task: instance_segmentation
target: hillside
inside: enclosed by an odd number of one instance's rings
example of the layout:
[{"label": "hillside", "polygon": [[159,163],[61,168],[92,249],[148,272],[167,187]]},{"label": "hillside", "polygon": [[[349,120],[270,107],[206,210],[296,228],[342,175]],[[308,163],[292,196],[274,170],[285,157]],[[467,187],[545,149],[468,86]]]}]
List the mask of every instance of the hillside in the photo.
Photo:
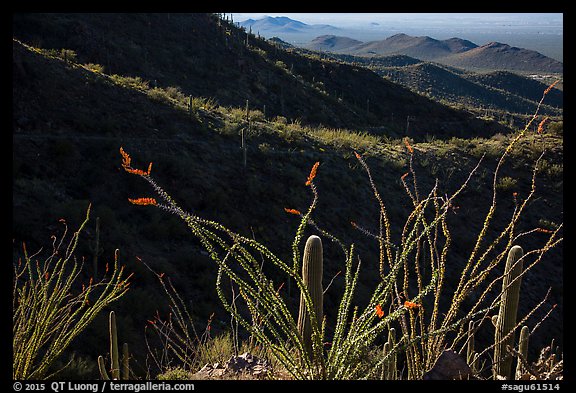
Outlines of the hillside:
[{"label": "hillside", "polygon": [[[224,311],[215,290],[217,268],[183,222],[159,209],[130,205],[128,198],[152,196],[148,183],[121,170],[120,146],[130,153],[137,167],[153,161],[153,177],[186,210],[264,243],[283,260],[289,261],[298,219],[286,213],[284,208],[306,209],[312,197],[304,184],[314,162],[320,161],[317,177],[319,200],[314,220],[347,243],[355,243],[363,264],[355,304],[365,305],[370,291],[379,281],[377,256],[378,244],[350,226],[350,220],[377,231],[379,210],[365,173],[354,156],[355,151],[365,156],[390,215],[393,239],[400,239],[402,226],[414,206],[401,181],[413,162],[422,196],[438,184],[441,194],[455,192],[484,154],[484,162],[456,202],[459,208],[447,220],[453,230],[446,293],[450,294],[457,282],[453,272],[464,264],[487,209],[493,170],[513,133],[478,138],[472,117],[425,99],[361,67],[298,56],[261,42],[243,53],[255,68],[253,78],[267,77],[297,97],[285,97],[285,110],[305,109],[306,118],[273,117],[274,102],[243,87],[245,82],[232,83],[239,73],[235,67],[203,68],[218,61],[235,64],[212,46],[230,55],[243,46],[226,47],[224,34],[203,35],[206,30],[220,31],[210,16],[194,16],[189,20],[172,15],[176,28],[165,37],[142,21],[161,21],[169,16],[115,15],[109,24],[110,36],[95,22],[105,20],[104,15],[76,19],[68,14],[26,18],[21,15],[17,38],[30,37],[30,43],[15,39],[12,47],[13,179],[12,231],[14,264],[25,243],[30,254],[42,247],[49,253],[53,235],[62,235],[62,218],[71,231],[76,230],[90,203],[93,214],[78,244],[78,261],[86,261],[82,281],[101,276],[118,248],[120,264],[134,274],[128,295],[111,306],[117,313],[120,339],[130,344],[132,370],[138,378],[155,377],[159,370],[150,360],[149,346],[159,346],[145,327],[154,315],[169,316],[168,301],[155,276],[137,260],[141,259],[170,278],[190,308],[200,333],[211,318],[213,336],[230,330],[230,315]],[[487,236],[493,238],[517,206],[513,192],[523,199],[531,190],[531,172],[535,159],[546,149],[536,179],[537,193],[517,225],[520,232],[539,227],[554,229],[563,219],[563,139],[558,122],[540,134],[528,133],[502,167],[497,210]],[[358,118],[346,114],[353,96],[359,101],[363,93],[370,97],[370,113],[378,111],[378,99],[399,100],[385,105],[404,114],[415,113],[432,123],[436,116],[462,116],[460,123],[448,124],[444,136],[458,134],[463,138],[413,137],[414,155],[408,154],[402,130],[395,136],[366,134],[361,127],[333,128],[328,125],[312,125],[313,109],[333,114],[339,122],[353,124]],[[558,247],[530,270],[523,282],[520,314],[530,311],[551,288],[547,305],[528,320],[533,327],[553,304],[558,305],[531,338],[532,356],[553,337],[563,346],[562,247]],[[61,363],[77,356],[65,378],[98,379],[96,357],[108,353],[107,318],[104,312],[71,346]],[[326,240],[325,278],[334,280],[324,298],[329,334],[344,286],[343,259],[337,246]],[[339,100],[309,92],[293,75],[324,81],[331,87],[351,85],[349,94]],[[183,45],[176,61],[170,60],[181,27],[213,41],[188,43],[199,55],[194,58]],[[99,216],[101,252],[96,275],[93,267],[95,220]],[[284,293],[291,311],[296,313],[299,294],[287,284]],[[293,71],[273,73],[268,64],[278,61],[288,64],[294,59]],[[526,248],[542,246],[538,233],[518,240]],[[146,47],[147,64],[128,58]],[[478,346],[494,333],[489,327],[478,333]],[[194,96],[211,83],[224,89]],[[246,165],[240,147],[242,130],[246,137]],[[267,48],[266,56],[250,57],[255,48]],[[178,73],[182,62],[194,72]],[[276,273],[270,277],[281,284],[286,278]],[[214,60],[201,57],[203,51],[214,56]],[[249,96],[248,124],[245,106]],[[351,89],[360,80],[362,89]],[[24,21],[31,22],[27,33]],[[227,83],[216,80],[213,72]]]},{"label": "hillside", "polygon": [[[439,64],[427,63],[421,63],[402,67],[379,67],[376,72],[399,84],[408,87],[415,91],[441,101],[478,109],[488,109],[496,111],[504,111],[514,114],[529,114],[535,111],[542,96],[537,94],[548,87],[540,82],[511,73],[498,72],[486,74],[464,73],[456,73]],[[563,104],[561,92],[553,88],[553,92],[547,102],[541,109],[542,113],[554,116],[561,116]]]},{"label": "hillside", "polygon": [[[331,58],[368,68],[378,74],[417,93],[445,103],[454,107],[463,108],[480,116],[489,115],[509,123],[510,116],[514,117],[517,125],[524,122],[527,114],[533,113],[542,97],[541,93],[556,79],[550,78],[540,81],[531,77],[508,71],[474,72],[434,62],[426,62],[404,55],[377,56],[371,57],[337,54],[329,54]],[[562,117],[563,111],[563,98],[561,80],[549,93],[546,100],[541,106],[541,112],[556,118]]]},{"label": "hillside", "polygon": [[[537,103],[541,98],[542,87],[546,84],[541,82],[515,73],[503,71],[496,71],[488,73],[471,73],[467,74],[467,78],[474,81],[493,88],[503,90]],[[563,94],[562,90],[555,88],[548,93],[545,104],[552,107],[563,108]]]},{"label": "hillside", "polygon": [[258,39],[212,15],[204,14],[15,14],[14,19],[14,36],[26,43],[32,43],[41,48],[68,49],[74,51],[79,62],[101,64],[107,74],[136,76],[158,87],[178,87],[184,95],[207,97],[224,106],[244,106],[247,99],[251,107],[258,108],[268,117],[280,116],[307,124],[322,124],[333,127],[363,128],[378,127],[393,136],[403,133],[407,116],[418,119],[419,127],[414,129],[415,136],[433,133],[440,137],[460,136],[465,124],[469,136],[486,135],[507,131],[502,125],[476,119],[468,113],[455,110],[413,93],[398,85],[385,80],[366,68],[328,61],[312,56],[304,57],[295,51],[285,51],[262,39]]}]

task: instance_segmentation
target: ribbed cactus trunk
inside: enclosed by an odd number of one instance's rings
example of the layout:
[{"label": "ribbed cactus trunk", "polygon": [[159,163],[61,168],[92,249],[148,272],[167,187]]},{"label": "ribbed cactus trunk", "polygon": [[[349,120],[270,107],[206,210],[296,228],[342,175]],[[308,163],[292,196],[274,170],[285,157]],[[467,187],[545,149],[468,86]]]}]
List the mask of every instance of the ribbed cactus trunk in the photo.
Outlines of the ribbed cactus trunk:
[{"label": "ribbed cactus trunk", "polygon": [[[527,326],[523,326],[521,330],[518,347],[518,351],[523,358],[527,361],[528,359],[528,347],[530,331]],[[515,379],[520,379],[527,372],[522,361],[520,357],[517,360],[516,372]]]},{"label": "ribbed cactus trunk", "polygon": [[104,380],[114,379],[112,380],[129,379],[129,350],[127,342],[123,344],[122,353],[122,370],[120,367],[120,360],[115,312],[111,311],[109,315],[109,336],[110,340],[111,374],[109,375],[106,369],[105,361],[103,356],[98,356],[98,365],[101,377]]},{"label": "ribbed cactus trunk", "polygon": [[516,325],[518,307],[521,282],[521,277],[517,278],[523,272],[523,261],[518,261],[523,255],[523,249],[519,246],[515,246],[510,249],[506,263],[503,281],[502,294],[498,317],[496,321],[495,332],[494,366],[493,368],[494,378],[498,375],[508,379],[512,378],[512,369],[513,357],[507,350],[507,346],[514,347],[515,339],[515,332],[512,332],[509,337],[505,338]]},{"label": "ribbed cactus trunk", "polygon": [[119,354],[118,345],[117,332],[115,312],[111,311],[109,316],[110,342],[110,350],[112,367],[111,371],[112,379],[116,380],[120,380],[120,373]]},{"label": "ribbed cactus trunk", "polygon": [[[313,308],[316,315],[316,322],[319,330],[321,329],[323,317],[323,289],[322,285],[323,265],[323,251],[321,239],[317,235],[312,235],[307,240],[304,251],[302,271],[302,276],[304,283],[308,290],[313,304]],[[312,339],[313,330],[309,314],[306,307],[304,295],[301,293],[298,321],[298,330],[304,342],[305,348],[310,359],[313,360]]]}]

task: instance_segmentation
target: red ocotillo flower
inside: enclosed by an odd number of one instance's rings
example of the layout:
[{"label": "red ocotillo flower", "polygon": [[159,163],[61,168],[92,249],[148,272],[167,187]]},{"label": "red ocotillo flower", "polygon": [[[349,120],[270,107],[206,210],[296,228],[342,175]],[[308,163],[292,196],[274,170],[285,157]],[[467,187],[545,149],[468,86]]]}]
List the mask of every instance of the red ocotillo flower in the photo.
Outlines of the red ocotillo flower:
[{"label": "red ocotillo flower", "polygon": [[121,146],[120,149],[120,153],[122,156],[122,166],[126,172],[142,176],[146,176],[150,175],[152,166],[152,162],[149,163],[148,170],[146,171],[140,169],[132,168],[131,165],[131,159],[130,155],[126,152],[124,150]]},{"label": "red ocotillo flower", "polygon": [[375,306],[376,315],[380,318],[382,318],[384,316],[384,312],[380,304],[379,304]]},{"label": "red ocotillo flower", "polygon": [[301,215],[301,212],[298,210],[294,209],[284,208],[285,212],[290,213],[288,214]]},{"label": "red ocotillo flower", "polygon": [[313,166],[307,180],[305,184],[307,186],[311,184],[316,175],[318,167],[321,164],[318,162],[316,162]]},{"label": "red ocotillo flower", "polygon": [[129,199],[131,198],[127,199],[133,204],[138,205],[157,205],[157,200],[156,202],[155,198],[145,198]]},{"label": "red ocotillo flower", "polygon": [[404,304],[405,307],[409,309],[412,309],[420,307],[420,304],[408,301],[405,301]]},{"label": "red ocotillo flower", "polygon": [[408,138],[406,138],[405,137],[404,142],[410,154],[413,154],[413,149],[408,140]]},{"label": "red ocotillo flower", "polygon": [[544,95],[548,94],[550,91],[560,80],[557,80],[554,82],[544,91]]},{"label": "red ocotillo flower", "polygon": [[549,118],[547,115],[543,120],[539,123],[537,131],[538,134],[541,134],[543,130],[543,127],[546,122]]}]

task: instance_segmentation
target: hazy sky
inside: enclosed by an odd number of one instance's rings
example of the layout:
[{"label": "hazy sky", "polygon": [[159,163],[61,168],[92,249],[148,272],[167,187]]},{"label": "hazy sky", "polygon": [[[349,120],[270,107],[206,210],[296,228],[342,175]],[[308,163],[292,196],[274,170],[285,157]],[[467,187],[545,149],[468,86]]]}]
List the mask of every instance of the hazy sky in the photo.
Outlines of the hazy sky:
[{"label": "hazy sky", "polygon": [[473,23],[483,25],[520,26],[524,27],[533,26],[563,28],[563,14],[559,13],[236,13],[233,20],[240,21],[250,18],[257,19],[267,16],[284,16],[301,21],[308,24],[331,24],[336,26],[351,27],[351,25],[368,25],[372,23],[400,23],[421,24],[425,27],[438,26],[448,23],[452,25]]}]

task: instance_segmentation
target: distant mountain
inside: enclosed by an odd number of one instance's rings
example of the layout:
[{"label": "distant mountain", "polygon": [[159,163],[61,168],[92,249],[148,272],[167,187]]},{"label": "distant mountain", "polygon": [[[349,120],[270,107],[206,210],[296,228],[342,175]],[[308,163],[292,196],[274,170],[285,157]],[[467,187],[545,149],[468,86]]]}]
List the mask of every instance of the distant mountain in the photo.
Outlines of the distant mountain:
[{"label": "distant mountain", "polygon": [[444,40],[439,40],[426,36],[416,37],[401,33],[382,40],[360,43],[349,37],[339,37],[326,35],[317,37],[304,47],[313,50],[329,51],[340,54],[346,54],[358,56],[375,56],[404,55],[424,61],[435,61],[443,64],[466,69],[483,70],[504,70],[530,72],[563,73],[563,63],[531,50],[514,47],[506,44],[495,42],[480,46],[470,41],[455,37]]},{"label": "distant mountain", "polygon": [[452,53],[459,53],[467,51],[472,49],[478,47],[478,45],[470,41],[459,38],[454,37],[443,41],[448,47]]},{"label": "distant mountain", "polygon": [[442,59],[442,63],[464,68],[473,69],[501,69],[530,72],[540,72],[563,73],[563,63],[543,55],[538,52],[522,48],[513,47],[509,45],[497,42],[492,42],[460,53],[458,53]]},{"label": "distant mountain", "polygon": [[[469,41],[458,38],[451,38],[447,40],[437,40],[427,36],[416,37],[401,33],[387,38],[383,40],[373,41],[363,43],[347,37],[323,36],[315,38],[305,48],[319,50],[329,50],[341,53],[369,56],[399,54],[405,55],[423,60],[431,60],[466,51],[478,46]],[[331,46],[331,42],[337,42],[338,45]]]},{"label": "distant mountain", "polygon": [[317,37],[311,41],[309,46],[306,47],[311,50],[328,51],[338,51],[342,49],[348,48],[362,44],[362,42],[348,37],[337,36],[333,35],[325,35]]},{"label": "distant mountain", "polygon": [[260,19],[248,19],[238,23],[239,25],[247,29],[251,29],[255,33],[259,33],[265,36],[268,36],[272,34],[293,33],[305,33],[316,32],[319,34],[322,32],[336,32],[340,30],[338,28],[330,25],[320,24],[309,25],[305,23],[286,17],[275,17],[267,16]]}]

